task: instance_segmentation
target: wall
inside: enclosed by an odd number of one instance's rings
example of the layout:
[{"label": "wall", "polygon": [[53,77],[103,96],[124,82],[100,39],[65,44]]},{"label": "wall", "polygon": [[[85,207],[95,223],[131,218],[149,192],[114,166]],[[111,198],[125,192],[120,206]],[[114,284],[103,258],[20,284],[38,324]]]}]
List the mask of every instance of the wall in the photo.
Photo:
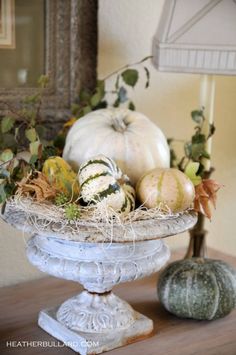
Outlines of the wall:
[{"label": "wall", "polygon": [[[236,238],[234,231],[234,222],[236,205],[234,200],[236,191],[236,121],[235,117],[236,107],[236,77],[230,77],[218,76],[216,82],[215,123],[217,128],[214,138],[212,158],[216,170],[214,178],[225,185],[219,193],[217,209],[213,215],[212,222],[207,222],[206,227],[208,231],[208,245],[222,251],[236,255]],[[157,27],[164,1],[160,0],[100,0],[100,13],[99,74],[101,78],[125,64],[136,62],[151,53],[151,41]],[[159,73],[149,64],[151,75],[151,87],[146,91],[141,84],[135,90],[133,95],[137,110],[143,112],[159,125],[167,137],[174,137],[178,139],[186,139],[193,133],[193,126],[190,116],[191,109],[198,108],[200,76],[185,74]],[[169,238],[168,243],[172,248],[179,247],[187,244],[188,240],[187,234]]]},{"label": "wall", "polygon": [[[124,64],[135,62],[151,53],[151,41],[156,29],[163,5],[164,0],[100,0],[99,25],[100,38],[99,45],[99,64],[98,73],[101,78]],[[218,205],[211,223],[207,221],[208,237],[208,245],[228,253],[236,255],[236,239],[234,235],[235,197],[236,187],[235,181],[236,177],[236,122],[235,118],[236,106],[236,78],[228,77],[217,77],[216,83],[215,123],[217,128],[213,146],[213,164],[217,169],[214,177],[220,182],[225,185],[219,194]],[[138,110],[144,113],[157,123],[168,137],[174,136],[179,139],[189,138],[194,128],[190,118],[190,111],[198,106],[198,99],[200,76],[196,75],[169,74],[159,73],[149,64],[151,75],[151,87],[145,91],[142,78],[140,84],[132,94]],[[12,228],[1,222],[0,229],[0,285],[10,284],[42,276],[39,272],[28,263],[25,256],[25,237]],[[173,248],[187,245],[188,235],[184,234],[179,236],[175,236],[168,239],[168,244]]]}]

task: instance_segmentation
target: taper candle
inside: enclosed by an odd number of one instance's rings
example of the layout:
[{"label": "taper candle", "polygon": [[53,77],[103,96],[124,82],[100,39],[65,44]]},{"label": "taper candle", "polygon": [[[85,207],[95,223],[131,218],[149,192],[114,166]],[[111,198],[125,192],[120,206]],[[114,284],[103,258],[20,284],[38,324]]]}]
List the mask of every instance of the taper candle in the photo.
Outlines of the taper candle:
[{"label": "taper candle", "polygon": [[[213,75],[202,75],[201,79],[200,88],[200,108],[205,110],[204,111],[204,115],[206,119],[203,126],[203,132],[208,138],[209,132],[209,128],[212,123],[213,125],[214,119],[214,111],[215,89],[215,79]],[[210,155],[210,159],[204,159],[203,163],[206,171],[209,171],[211,167],[211,163],[212,141],[212,137],[211,137],[207,140],[206,145],[206,152]]]}]

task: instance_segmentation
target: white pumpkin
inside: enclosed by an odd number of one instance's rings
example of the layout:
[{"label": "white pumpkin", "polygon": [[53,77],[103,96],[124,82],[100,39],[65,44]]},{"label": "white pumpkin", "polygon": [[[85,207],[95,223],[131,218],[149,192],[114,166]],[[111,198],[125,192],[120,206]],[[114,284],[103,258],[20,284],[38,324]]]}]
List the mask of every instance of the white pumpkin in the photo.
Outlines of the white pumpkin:
[{"label": "white pumpkin", "polygon": [[80,166],[78,177],[80,185],[80,192],[84,201],[88,203],[99,203],[102,201],[107,206],[120,213],[128,213],[135,208],[135,190],[131,185],[129,178],[125,175],[122,172],[113,160],[102,155],[98,155],[90,159]]},{"label": "white pumpkin", "polygon": [[115,160],[115,161],[123,172],[128,175],[133,185],[138,181],[142,174],[156,167],[169,167],[170,161],[170,154],[168,145],[165,137],[161,130],[150,120],[143,114],[123,108],[111,108],[107,109],[103,109],[91,112],[78,120],[71,128],[67,136],[66,142],[63,154],[63,158],[69,162],[77,170],[81,164],[92,156],[102,154]]}]

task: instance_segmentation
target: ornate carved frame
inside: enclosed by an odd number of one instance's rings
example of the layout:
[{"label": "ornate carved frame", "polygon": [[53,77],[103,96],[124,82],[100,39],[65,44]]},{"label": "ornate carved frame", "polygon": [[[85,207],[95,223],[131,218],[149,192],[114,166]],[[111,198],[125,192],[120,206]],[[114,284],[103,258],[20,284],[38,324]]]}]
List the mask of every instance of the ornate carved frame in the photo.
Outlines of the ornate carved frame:
[{"label": "ornate carved frame", "polygon": [[[45,0],[46,8],[45,68],[45,73],[50,76],[50,84],[43,97],[42,114],[44,120],[47,121],[59,122],[64,120],[68,113],[71,104],[75,99],[77,94],[81,87],[90,89],[94,86],[96,78],[97,52],[97,0]],[[0,88],[0,115],[6,113],[6,107],[3,102],[17,104],[25,96],[34,93],[36,88],[14,88],[12,89]]]}]

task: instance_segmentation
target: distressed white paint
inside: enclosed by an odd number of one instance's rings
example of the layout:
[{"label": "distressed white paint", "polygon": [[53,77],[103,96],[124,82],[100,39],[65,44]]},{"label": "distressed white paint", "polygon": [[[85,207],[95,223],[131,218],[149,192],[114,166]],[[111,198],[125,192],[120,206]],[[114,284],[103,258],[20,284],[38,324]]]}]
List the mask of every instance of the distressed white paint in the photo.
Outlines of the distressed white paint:
[{"label": "distressed white paint", "polygon": [[[82,354],[98,353],[124,345],[129,342],[131,338],[141,337],[152,332],[153,324],[151,320],[135,311],[128,303],[122,300],[111,292],[112,287],[116,284],[141,278],[159,270],[167,261],[170,256],[169,248],[164,243],[162,239],[135,242],[119,243],[88,243],[35,235],[28,242],[27,254],[30,261],[42,271],[58,277],[80,282],[86,290],[64,302],[61,306],[48,310],[42,311],[39,316],[39,325],[50,334],[62,341],[66,342],[68,346]],[[89,347],[85,344],[98,342],[97,344]]]},{"label": "distressed white paint", "polygon": [[[95,354],[124,345],[135,339],[151,333],[153,326],[152,321],[136,312],[129,304],[114,295],[111,291],[114,286],[122,282],[132,281],[149,275],[159,270],[166,263],[170,256],[169,248],[164,244],[163,238],[189,229],[196,223],[197,215],[188,211],[184,213],[164,218],[151,218],[141,219],[129,224],[118,225],[112,230],[113,240],[107,237],[105,230],[108,226],[104,222],[88,223],[81,219],[74,223],[74,233],[69,232],[73,227],[73,222],[61,224],[60,218],[50,215],[52,208],[49,207],[46,215],[44,207],[27,198],[24,205],[22,201],[14,199],[6,204],[5,211],[2,217],[10,224],[19,229],[25,228],[33,234],[28,242],[27,255],[30,262],[41,270],[59,278],[76,281],[82,284],[85,290],[77,296],[71,298],[58,307],[42,311],[39,316],[39,325],[50,334],[67,343],[69,337],[74,345],[67,345],[83,354]],[[98,345],[89,349],[80,345],[87,341],[98,340]],[[117,239],[118,229],[124,229],[122,236]],[[132,229],[132,237],[130,242],[130,229]]]}]

